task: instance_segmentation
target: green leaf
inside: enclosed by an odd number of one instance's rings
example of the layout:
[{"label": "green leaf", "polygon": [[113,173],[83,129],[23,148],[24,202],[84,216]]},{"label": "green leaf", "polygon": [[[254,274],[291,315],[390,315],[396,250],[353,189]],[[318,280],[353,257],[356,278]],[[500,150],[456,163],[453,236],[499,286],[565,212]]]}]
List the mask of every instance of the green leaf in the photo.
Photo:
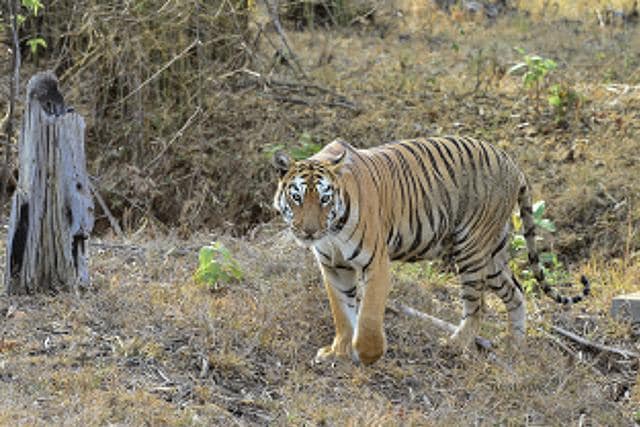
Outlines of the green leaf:
[{"label": "green leaf", "polygon": [[214,251],[213,247],[209,246],[205,246],[200,249],[199,254],[199,265],[202,266],[208,265],[213,259],[213,255]]},{"label": "green leaf", "polygon": [[514,235],[512,240],[511,245],[512,250],[517,251],[515,252],[522,250],[526,247],[526,241],[525,237],[521,234],[518,234]]},{"label": "green leaf", "polygon": [[31,53],[36,55],[38,48],[39,47],[41,47],[46,48],[47,46],[46,42],[43,38],[39,37],[38,37],[27,40],[27,44],[29,45]]},{"label": "green leaf", "polygon": [[542,219],[536,223],[537,226],[545,230],[550,232],[554,232],[556,231],[556,227],[554,223],[550,220],[545,218],[546,219]]},{"label": "green leaf", "polygon": [[545,210],[546,204],[544,200],[539,200],[534,203],[532,207],[533,215],[535,219],[542,219]]},{"label": "green leaf", "polygon": [[552,95],[548,97],[548,104],[552,106],[558,108],[562,105],[562,101],[560,97],[557,95]]},{"label": "green leaf", "polygon": [[43,8],[43,5],[40,0],[22,0],[21,2],[23,6],[27,8],[34,16],[38,16],[39,11]]},{"label": "green leaf", "polygon": [[199,265],[194,275],[194,279],[199,283],[203,283],[214,289],[221,283],[229,283],[235,280],[241,280],[243,276],[243,272],[235,259],[233,259],[231,252],[223,245],[219,242],[213,242],[212,244],[201,248],[199,252]]}]

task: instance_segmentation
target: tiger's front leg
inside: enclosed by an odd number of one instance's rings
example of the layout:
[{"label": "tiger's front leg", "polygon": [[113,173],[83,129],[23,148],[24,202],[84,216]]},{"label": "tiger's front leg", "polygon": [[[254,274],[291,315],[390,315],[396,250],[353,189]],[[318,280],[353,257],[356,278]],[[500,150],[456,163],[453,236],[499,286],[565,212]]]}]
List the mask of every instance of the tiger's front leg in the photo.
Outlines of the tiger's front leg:
[{"label": "tiger's front leg", "polygon": [[386,304],[390,288],[390,262],[385,253],[383,257],[378,255],[369,266],[368,270],[364,271],[363,277],[364,285],[364,292],[358,316],[356,330],[353,339],[353,356],[355,360],[367,365],[374,363],[383,355],[386,349],[386,340],[384,330],[384,316]]},{"label": "tiger's front leg", "polygon": [[336,333],[335,337],[331,345],[320,348],[316,354],[315,361],[320,362],[325,361],[334,357],[345,357],[350,355],[352,338],[357,316],[357,309],[356,296],[357,292],[356,283],[356,271],[348,267],[330,267],[322,264],[320,264],[325,286],[328,295]]}]

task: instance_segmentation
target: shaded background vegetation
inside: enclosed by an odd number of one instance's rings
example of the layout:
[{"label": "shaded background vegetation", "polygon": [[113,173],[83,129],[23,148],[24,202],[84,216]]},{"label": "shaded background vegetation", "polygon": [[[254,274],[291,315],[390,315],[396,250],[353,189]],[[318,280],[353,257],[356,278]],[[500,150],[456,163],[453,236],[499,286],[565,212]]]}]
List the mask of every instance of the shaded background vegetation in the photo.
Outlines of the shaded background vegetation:
[{"label": "shaded background vegetation", "polygon": [[[20,30],[22,51],[21,88],[35,71],[49,67],[58,74],[65,97],[87,120],[87,148],[92,182],[126,232],[126,241],[114,240],[104,213],[99,211],[98,231],[92,245],[92,278],[96,289],[80,298],[0,298],[0,388],[0,424],[260,424],[463,424],[570,424],[631,425],[639,420],[640,394],[637,363],[559,340],[548,333],[549,325],[560,325],[600,342],[638,351],[638,337],[631,326],[607,317],[611,297],[636,289],[640,258],[640,138],[640,38],[634,1],[420,1],[416,0],[280,2],[280,15],[289,50],[262,1],[58,1],[51,2],[35,17],[29,13]],[[530,347],[508,373],[476,354],[452,355],[438,341],[439,333],[416,319],[387,314],[388,355],[370,369],[346,363],[320,367],[309,363],[317,348],[331,340],[332,328],[326,300],[312,258],[298,249],[274,218],[270,205],[276,178],[269,163],[272,150],[282,146],[303,157],[339,136],[362,148],[397,139],[460,132],[484,138],[506,149],[521,164],[558,231],[553,235],[542,233],[544,241],[573,271],[588,274],[595,287],[591,301],[567,312],[542,299],[528,298]],[[454,322],[460,317],[455,279],[418,264],[394,268],[392,297]],[[209,288],[193,284],[197,248],[212,238],[226,244],[244,274],[241,282]],[[553,59],[558,66],[543,79],[538,93],[508,71],[528,54]],[[482,333],[495,339],[501,358],[506,318],[499,303],[490,301],[490,315]],[[11,53],[1,50],[0,107],[6,106]],[[41,36],[48,46],[32,54],[28,40]],[[555,85],[560,107],[549,103],[549,92]],[[189,242],[174,240],[175,230]]]}]

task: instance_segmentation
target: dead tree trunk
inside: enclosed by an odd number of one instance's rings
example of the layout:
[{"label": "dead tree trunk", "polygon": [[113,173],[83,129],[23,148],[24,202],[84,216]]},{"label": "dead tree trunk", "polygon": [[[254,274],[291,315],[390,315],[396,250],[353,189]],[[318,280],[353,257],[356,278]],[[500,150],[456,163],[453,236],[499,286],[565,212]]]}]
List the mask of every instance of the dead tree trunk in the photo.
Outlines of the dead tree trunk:
[{"label": "dead tree trunk", "polygon": [[33,76],[28,83],[25,113],[19,141],[19,182],[12,199],[7,245],[5,276],[5,286],[8,294],[68,291],[87,286],[89,282],[87,240],[94,224],[94,205],[91,197],[84,150],[84,135],[85,123],[81,116],[65,106],[63,97],[58,90],[57,79],[52,72],[43,72]]}]

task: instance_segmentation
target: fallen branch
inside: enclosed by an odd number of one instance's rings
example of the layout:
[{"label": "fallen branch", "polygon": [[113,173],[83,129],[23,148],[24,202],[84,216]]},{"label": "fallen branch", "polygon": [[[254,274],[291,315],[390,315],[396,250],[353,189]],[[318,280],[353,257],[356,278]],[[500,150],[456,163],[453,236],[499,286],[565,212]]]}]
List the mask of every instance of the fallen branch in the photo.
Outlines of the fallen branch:
[{"label": "fallen branch", "polygon": [[[415,309],[411,307],[396,301],[391,301],[389,309],[396,312],[402,312],[402,313],[412,317],[417,317],[430,322],[437,327],[451,334],[455,332],[456,326],[453,324]],[[492,352],[493,346],[491,341],[478,335],[475,339],[475,342],[478,347],[488,352]]]},{"label": "fallen branch", "polygon": [[559,334],[576,342],[584,346],[596,349],[602,351],[615,354],[621,356],[625,358],[640,358],[640,354],[635,352],[622,349],[595,342],[571,332],[557,326],[551,326],[551,329]]}]

